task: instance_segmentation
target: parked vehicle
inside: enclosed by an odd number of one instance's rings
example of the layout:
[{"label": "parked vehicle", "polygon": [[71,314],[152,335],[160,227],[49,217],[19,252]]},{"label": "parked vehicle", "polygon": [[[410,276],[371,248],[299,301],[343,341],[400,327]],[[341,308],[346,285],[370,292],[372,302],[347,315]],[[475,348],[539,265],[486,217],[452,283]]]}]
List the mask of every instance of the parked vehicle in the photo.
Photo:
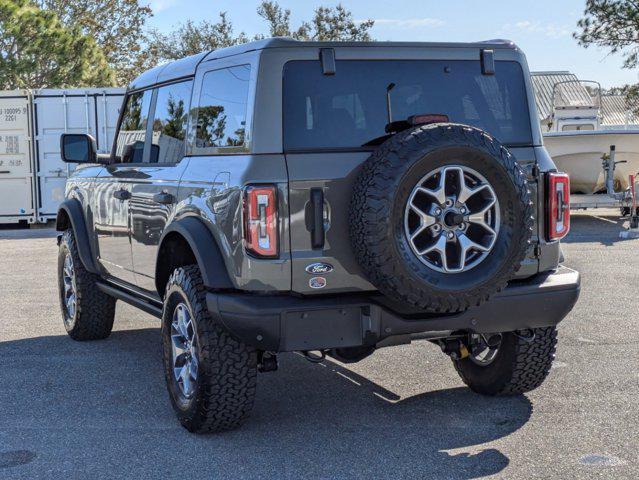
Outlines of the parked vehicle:
[{"label": "parked vehicle", "polygon": [[537,388],[549,373],[556,346],[556,326],[574,306],[580,292],[579,273],[559,265],[559,239],[569,231],[568,177],[558,172],[544,149],[525,57],[514,44],[501,41],[465,44],[392,43],[323,43],[270,39],[189,57],[148,71],[133,82],[125,98],[111,155],[97,155],[91,135],[63,134],[61,141],[64,161],[81,164],[67,183],[66,198],[58,213],[60,302],[65,328],[74,340],[102,339],[112,332],[116,299],[125,301],[161,319],[165,375],[171,401],[181,423],[190,431],[209,432],[237,427],[249,414],[254,404],[257,372],[275,370],[279,353],[299,351],[315,362],[328,355],[342,362],[359,362],[377,349],[423,339],[436,343],[451,357],[463,381],[473,390],[486,395],[518,394]]},{"label": "parked vehicle", "polygon": [[60,156],[60,134],[65,133],[89,133],[95,137],[98,152],[109,152],[113,143],[119,108],[124,95],[124,89],[112,88],[93,88],[89,89],[52,89],[0,91],[0,223],[43,223],[56,218],[59,205],[64,198],[66,178],[71,172],[72,165],[64,163]]}]

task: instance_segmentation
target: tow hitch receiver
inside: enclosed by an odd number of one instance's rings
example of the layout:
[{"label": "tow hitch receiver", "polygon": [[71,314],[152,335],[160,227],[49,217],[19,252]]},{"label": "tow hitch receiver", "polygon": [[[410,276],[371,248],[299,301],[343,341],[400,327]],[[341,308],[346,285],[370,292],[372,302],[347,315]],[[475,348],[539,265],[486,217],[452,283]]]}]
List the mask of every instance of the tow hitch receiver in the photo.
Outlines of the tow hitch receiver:
[{"label": "tow hitch receiver", "polygon": [[439,341],[440,346],[443,352],[449,356],[454,360],[458,360],[463,359],[469,356],[469,351],[467,347],[464,343],[461,338],[452,338],[448,339],[444,339]]},{"label": "tow hitch receiver", "polygon": [[438,342],[443,352],[448,355],[454,360],[460,360],[471,356],[475,357],[487,350],[495,350],[500,346],[502,339],[502,335],[498,333],[494,334],[473,334],[466,336],[455,337],[441,340]]},{"label": "tow hitch receiver", "polygon": [[274,371],[278,370],[278,364],[277,355],[270,352],[260,351],[262,352],[258,352],[258,371],[262,373]]}]

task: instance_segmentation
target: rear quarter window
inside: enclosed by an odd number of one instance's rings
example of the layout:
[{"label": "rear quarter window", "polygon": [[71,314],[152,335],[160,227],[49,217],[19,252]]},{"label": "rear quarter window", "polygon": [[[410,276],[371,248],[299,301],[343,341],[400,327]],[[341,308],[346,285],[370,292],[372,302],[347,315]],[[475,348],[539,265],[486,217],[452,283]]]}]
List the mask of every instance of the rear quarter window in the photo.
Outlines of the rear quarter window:
[{"label": "rear quarter window", "polygon": [[225,152],[243,151],[246,143],[246,120],[251,68],[249,64],[207,72],[203,77],[196,119],[196,129],[193,153],[197,155],[217,154]]},{"label": "rear quarter window", "polygon": [[399,60],[387,61],[361,60],[336,61],[336,75],[323,75],[319,61],[293,61],[286,64],[284,70],[283,90],[284,140],[285,150],[334,149],[366,148],[381,142],[386,137],[385,129],[388,119],[386,92],[389,85],[394,84],[390,95],[393,120],[403,120],[415,114],[446,114],[452,122],[468,124],[485,130],[507,145],[532,145],[531,127],[527,96],[522,67],[516,62],[496,61],[496,75],[482,75],[480,61]]}]

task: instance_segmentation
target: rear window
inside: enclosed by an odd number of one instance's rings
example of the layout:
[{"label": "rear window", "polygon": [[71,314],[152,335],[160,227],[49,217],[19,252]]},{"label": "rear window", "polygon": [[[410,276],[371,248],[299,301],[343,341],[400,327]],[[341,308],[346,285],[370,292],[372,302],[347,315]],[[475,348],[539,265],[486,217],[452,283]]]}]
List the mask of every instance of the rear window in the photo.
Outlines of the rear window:
[{"label": "rear window", "polygon": [[506,145],[528,145],[532,143],[529,113],[522,68],[517,62],[497,61],[495,76],[482,75],[479,61],[419,61],[411,60],[389,61],[358,61],[336,61],[336,75],[323,75],[320,61],[294,61],[286,63],[284,71],[284,142],[286,150],[357,148],[378,144],[385,139],[385,127],[388,121],[386,91],[390,84],[395,84],[390,93],[393,121],[404,120],[413,114],[446,114],[452,122],[468,124],[483,129]]}]

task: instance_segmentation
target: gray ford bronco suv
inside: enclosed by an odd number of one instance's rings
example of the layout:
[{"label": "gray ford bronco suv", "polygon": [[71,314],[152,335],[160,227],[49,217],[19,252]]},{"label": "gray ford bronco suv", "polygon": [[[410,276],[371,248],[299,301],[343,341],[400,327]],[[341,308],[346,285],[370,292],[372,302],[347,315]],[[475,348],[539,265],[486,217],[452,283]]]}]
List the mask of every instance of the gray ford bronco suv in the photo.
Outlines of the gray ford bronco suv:
[{"label": "gray ford bronco suv", "polygon": [[257,371],[276,370],[279,352],[300,352],[314,362],[328,356],[345,363],[361,361],[377,349],[422,339],[437,344],[452,360],[462,380],[475,392],[488,395],[519,394],[540,386],[550,370],[556,346],[556,325],[572,310],[580,291],[579,273],[562,266],[559,239],[569,231],[568,176],[557,171],[543,145],[528,69],[523,53],[509,41],[458,44],[430,43],[316,43],[274,38],[197,55],[149,70],[131,84],[122,107],[115,141],[110,155],[97,155],[94,138],[72,132],[61,137],[63,160],[79,164],[66,186],[66,198],[59,209],[59,296],[66,331],[75,340],[103,339],[111,333],[117,299],[129,303],[161,319],[164,371],[171,401],[181,423],[192,432],[212,432],[236,427],[249,415],[254,403]]}]

